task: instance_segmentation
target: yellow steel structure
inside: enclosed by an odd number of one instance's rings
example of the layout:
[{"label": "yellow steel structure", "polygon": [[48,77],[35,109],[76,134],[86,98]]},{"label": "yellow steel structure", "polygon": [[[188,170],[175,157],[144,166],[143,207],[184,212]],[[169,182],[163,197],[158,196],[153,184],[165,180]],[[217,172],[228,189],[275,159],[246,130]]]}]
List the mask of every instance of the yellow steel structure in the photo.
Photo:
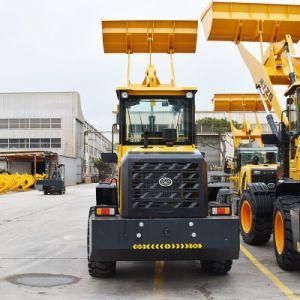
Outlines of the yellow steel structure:
[{"label": "yellow steel structure", "polygon": [[19,174],[17,173],[13,174],[9,174],[3,173],[5,174],[0,174],[0,193],[3,193],[11,191],[25,191],[29,189],[32,185],[34,185],[37,180],[45,179],[46,178],[46,174],[40,174],[32,175],[25,173],[27,174]]},{"label": "yellow steel structure", "polygon": [[230,120],[231,130],[233,138],[235,148],[239,147],[242,143],[242,141],[246,141],[251,144],[254,140],[256,142],[259,147],[263,147],[263,144],[261,138],[262,133],[263,133],[261,125],[258,120],[257,115],[256,116],[256,124],[255,128],[251,128],[250,122],[248,120],[244,119],[241,129],[236,128],[232,119]]},{"label": "yellow steel structure", "polygon": [[[213,99],[214,107],[214,111],[225,112],[235,112],[233,111],[239,112],[244,111],[242,112],[264,111],[264,108],[261,100],[259,94],[254,94],[248,93],[250,94],[215,94]],[[267,101],[268,108],[270,109],[271,107],[270,103],[271,102]]]},{"label": "yellow steel structure", "polygon": [[[263,132],[261,125],[256,114],[256,124],[255,128],[251,128],[249,121],[245,117],[245,112],[253,112],[264,111],[263,105],[261,100],[259,94],[215,94],[213,100],[214,107],[214,111],[219,112],[240,112],[243,116],[243,123],[241,129],[236,128],[230,114],[230,120],[231,130],[233,138],[234,144],[234,148],[237,149],[240,145],[242,141],[246,140],[247,142],[256,141],[257,145],[261,147],[263,146],[261,139],[261,136]],[[270,109],[270,104],[268,101],[268,106]]]},{"label": "yellow steel structure", "polygon": [[[261,100],[259,94],[215,94],[213,99],[214,111],[231,113],[232,112],[240,112],[243,116],[242,129],[237,129],[230,115],[230,125],[235,153],[241,147],[246,147],[250,148],[254,141],[257,147],[266,152],[267,148],[263,149],[264,146],[262,142],[262,138],[263,130],[257,116],[257,112],[264,111],[263,105]],[[263,164],[255,165],[248,163],[245,165],[241,166],[240,170],[236,171],[236,167],[232,164],[231,169],[231,175],[230,180],[232,183],[234,192],[241,195],[244,190],[247,189],[248,184],[252,182],[252,173],[253,169],[258,170],[276,170],[277,166],[275,163],[271,164]],[[254,128],[251,127],[249,120],[246,119],[245,112],[251,112],[255,113],[256,123]],[[268,107],[271,107],[269,102],[267,102]]]},{"label": "yellow steel structure", "polygon": [[137,20],[107,21],[103,20],[102,23],[103,48],[105,53],[150,53],[194,53],[196,48],[198,22],[194,20],[176,20],[172,21],[168,20]]},{"label": "yellow steel structure", "polygon": [[[272,85],[288,85],[292,84],[290,77],[290,67],[292,66],[296,79],[300,77],[300,57],[296,57],[293,41],[297,43],[300,39],[300,5],[272,4],[244,3],[222,2],[212,2],[201,17],[205,33],[208,40],[228,41],[232,41],[236,43],[241,55],[251,74],[255,84],[260,90],[265,100],[269,102],[280,121],[281,119],[288,129],[290,124],[286,116],[283,112],[280,102]],[[295,157],[290,159],[290,177],[300,181],[300,155],[296,155]],[[261,62],[256,58],[240,43],[241,41],[254,42],[260,43],[261,53]],[[263,53],[263,42],[270,42],[268,47]],[[298,138],[295,143],[295,147],[300,150],[300,139]],[[298,86],[300,82],[296,81],[292,86]],[[285,49],[288,47],[290,56]]]},{"label": "yellow steel structure", "polygon": [[[198,21],[192,20],[141,20],[139,21],[102,21],[103,47],[105,53],[124,53],[128,55],[127,79],[124,86],[116,88],[118,103],[116,123],[112,131],[119,129],[118,155],[113,151],[101,154],[103,161],[109,163],[117,163],[118,171],[117,186],[108,186],[107,203],[103,202],[102,192],[107,189],[99,185],[97,191],[96,206],[90,208],[88,235],[88,266],[90,275],[94,277],[111,277],[116,274],[116,261],[200,259],[203,270],[213,274],[225,274],[230,270],[232,259],[238,258],[239,247],[238,218],[228,214],[231,212],[230,205],[210,200],[216,200],[215,194],[209,194],[207,179],[207,165],[203,156],[195,146],[196,137],[195,114],[195,97],[197,87],[176,87],[173,60],[173,53],[194,53],[196,49]],[[130,57],[132,53],[149,53],[149,61],[145,76],[140,83],[132,83],[130,79]],[[170,82],[166,84],[161,83],[152,61],[152,53],[164,53],[170,56]],[[113,208],[108,217],[96,216],[96,209],[104,206]],[[203,239],[204,233],[207,237],[204,244],[198,239]],[[196,232],[190,233],[195,222]],[[201,237],[198,237],[197,231],[201,231]],[[226,231],[226,240],[223,239]]]},{"label": "yellow steel structure", "polygon": [[[198,20],[175,20],[171,21],[161,20],[142,20],[132,21],[128,20],[126,21],[102,21],[102,32],[103,48],[105,53],[124,53],[128,55],[127,77],[125,85],[117,88],[116,91],[126,91],[129,96],[153,96],[158,95],[162,96],[166,95],[171,96],[183,96],[189,91],[197,91],[197,87],[178,87],[175,83],[175,75],[173,61],[173,53],[192,53],[196,52]],[[195,145],[169,147],[165,145],[155,146],[146,149],[135,145],[126,145],[118,144],[118,168],[121,168],[122,158],[129,152],[138,152],[142,153],[149,152],[170,152],[177,153],[196,151]],[[130,82],[130,56],[134,53],[149,53],[149,63],[143,81],[139,84]],[[161,83],[158,77],[152,61],[152,53],[164,53],[170,55],[171,75],[171,79],[169,83],[165,84]],[[122,212],[122,189],[119,189],[119,211]],[[122,178],[119,178],[119,184],[122,185]]]},{"label": "yellow steel structure", "polygon": [[[104,53],[124,53],[128,55],[127,78],[125,87],[118,88],[118,90],[124,90],[124,88],[130,90],[132,94],[142,91],[146,86],[147,93],[155,95],[159,90],[162,94],[167,94],[172,86],[174,93],[180,94],[183,89],[175,87],[175,75],[173,61],[173,53],[194,53],[196,50],[198,21],[194,20],[176,20],[172,21],[160,20],[113,21],[102,21],[102,36]],[[130,55],[134,53],[149,53],[149,64],[142,84],[132,84],[130,81],[130,68],[131,66]],[[170,54],[171,72],[171,80],[169,84],[161,84],[157,76],[156,71],[152,62],[152,53],[165,53]],[[148,89],[154,87],[156,89]]]},{"label": "yellow steel structure", "polygon": [[[300,268],[300,258],[296,251],[300,252],[299,245],[299,237],[300,199],[297,192],[299,188],[300,172],[300,139],[299,135],[300,109],[299,103],[300,99],[300,57],[296,56],[293,43],[300,41],[300,5],[251,3],[239,2],[212,2],[202,15],[202,21],[206,38],[213,41],[231,41],[236,43],[240,53],[250,72],[256,87],[264,105],[268,121],[273,132],[279,142],[280,158],[281,162],[279,176],[281,180],[276,188],[276,200],[274,204],[274,226],[275,253],[278,264],[284,269],[290,270]],[[272,85],[285,85],[289,87],[285,95],[287,97],[286,112],[283,109]],[[258,42],[260,46],[261,62],[240,43],[245,42]],[[267,100],[281,122],[279,128],[274,124],[267,105]],[[286,238],[287,232],[293,236],[293,244],[289,244]],[[290,223],[293,214],[297,218],[292,222],[299,227],[290,228]],[[264,42],[270,43],[264,52]],[[293,207],[288,199],[293,199]],[[294,214],[291,213],[294,208]]]},{"label": "yellow steel structure", "polygon": [[271,43],[281,41],[288,32],[293,37],[294,41],[300,40],[299,22],[300,22],[300,5],[274,4],[257,3],[235,2],[223,2],[212,2],[209,6],[203,13],[201,18],[207,40],[224,41],[231,41],[238,42],[242,41],[263,42],[267,42]]}]

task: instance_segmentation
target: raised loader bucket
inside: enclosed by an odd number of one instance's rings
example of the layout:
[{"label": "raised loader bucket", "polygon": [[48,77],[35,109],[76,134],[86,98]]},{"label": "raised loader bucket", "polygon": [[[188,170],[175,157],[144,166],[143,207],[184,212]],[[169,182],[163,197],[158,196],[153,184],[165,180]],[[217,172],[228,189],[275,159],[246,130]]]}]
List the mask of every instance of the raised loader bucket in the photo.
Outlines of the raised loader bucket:
[{"label": "raised loader bucket", "polygon": [[[259,95],[257,94],[215,94],[213,100],[214,107],[214,111],[225,112],[233,112],[237,111],[254,112],[265,111],[261,100]],[[271,109],[270,102],[266,100],[269,110]]]},{"label": "raised loader bucket", "polygon": [[208,40],[227,41],[260,41],[260,30],[263,42],[274,42],[282,40],[287,33],[291,35],[294,42],[300,41],[300,5],[280,4],[247,3],[227,2],[212,2],[204,12],[201,17],[206,37]]},{"label": "raised loader bucket", "polygon": [[[255,112],[264,111],[263,105],[259,95],[257,94],[215,94],[213,99],[214,107],[214,111],[223,112],[242,112],[240,113],[249,112]],[[241,129],[236,128],[230,114],[229,116],[230,120],[231,131],[233,138],[235,149],[241,144],[241,141],[245,140],[254,139],[261,148],[263,144],[261,140],[261,136],[263,132],[261,125],[258,119],[257,114],[255,114],[256,118],[256,124],[254,128],[251,128],[250,122],[244,116],[244,120]],[[267,103],[269,110],[270,108],[270,104],[268,100]]]},{"label": "raised loader bucket", "polygon": [[[196,20],[174,20],[170,21],[160,20],[147,20],[131,21],[102,21],[102,25],[103,45],[105,53],[177,53],[194,53],[196,49],[198,21]],[[150,49],[150,39],[151,41],[151,52]]]}]

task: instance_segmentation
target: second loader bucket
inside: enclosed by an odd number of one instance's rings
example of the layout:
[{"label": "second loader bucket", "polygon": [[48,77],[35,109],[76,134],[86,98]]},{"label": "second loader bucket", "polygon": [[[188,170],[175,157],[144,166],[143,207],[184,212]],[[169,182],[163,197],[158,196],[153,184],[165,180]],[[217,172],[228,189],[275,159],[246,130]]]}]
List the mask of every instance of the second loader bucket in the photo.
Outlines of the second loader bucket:
[{"label": "second loader bucket", "polygon": [[[215,94],[213,100],[214,107],[214,111],[223,112],[242,112],[240,111],[249,112],[255,112],[264,111],[264,108],[261,100],[259,94]],[[267,101],[268,108],[270,109],[271,107],[269,101]]]},{"label": "second loader bucket", "polygon": [[300,5],[276,4],[253,3],[237,2],[212,2],[202,15],[201,19],[203,24],[205,35],[208,40],[227,41],[247,41],[251,42],[256,41],[260,41],[260,31],[261,33],[261,41],[266,42],[274,42],[282,40],[288,32],[296,43],[300,38]]}]

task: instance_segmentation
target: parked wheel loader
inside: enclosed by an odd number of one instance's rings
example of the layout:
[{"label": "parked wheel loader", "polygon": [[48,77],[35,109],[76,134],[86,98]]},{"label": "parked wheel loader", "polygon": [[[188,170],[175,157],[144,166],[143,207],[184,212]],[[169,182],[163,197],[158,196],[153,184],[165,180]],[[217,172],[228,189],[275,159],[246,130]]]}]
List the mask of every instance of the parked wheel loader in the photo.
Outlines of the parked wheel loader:
[{"label": "parked wheel loader", "polygon": [[[104,162],[117,163],[118,173],[118,184],[103,185],[97,189],[105,189],[103,200],[99,196],[97,205],[90,208],[88,223],[88,232],[87,245],[89,274],[94,277],[113,277],[116,273],[116,262],[121,261],[192,260],[200,260],[203,271],[216,274],[226,274],[231,268],[232,260],[239,257],[239,240],[238,217],[232,215],[230,205],[207,200],[207,167],[202,155],[195,147],[195,95],[198,90],[194,87],[176,87],[173,63],[173,53],[195,53],[196,47],[198,22],[177,20],[163,21],[102,21],[103,48],[105,53],[124,53],[128,55],[127,83],[116,90],[119,105],[118,110],[119,144],[117,153],[103,153],[102,158]],[[149,62],[144,79],[141,84],[133,84],[130,80],[130,58],[133,53],[149,53]],[[152,53],[169,54],[171,68],[171,83],[161,84],[152,62]]]},{"label": "parked wheel loader", "polygon": [[[279,266],[285,270],[300,270],[300,137],[300,81],[300,58],[296,54],[293,43],[300,41],[300,5],[244,3],[213,2],[202,16],[205,34],[208,40],[231,41],[236,43],[240,53],[250,72],[265,109],[268,123],[272,132],[272,135],[262,135],[263,144],[277,144],[279,156],[278,178],[275,191],[273,218],[273,234],[275,254]],[[251,54],[242,43],[243,41],[260,43],[261,61]],[[286,98],[286,108],[282,109],[273,85],[287,85],[287,91],[283,94]],[[276,124],[267,104],[269,103],[279,119],[279,124]],[[263,43],[269,43],[265,52]]]},{"label": "parked wheel loader", "polygon": [[[243,240],[247,243],[253,245],[262,245],[268,242],[272,233],[273,205],[275,193],[270,193],[275,190],[275,185],[277,181],[277,158],[278,150],[276,146],[272,145],[264,145],[262,142],[263,129],[258,119],[257,112],[263,111],[263,105],[261,100],[259,94],[215,94],[213,99],[214,111],[221,112],[227,112],[229,116],[234,149],[234,157],[226,159],[224,170],[231,175],[230,180],[231,197],[227,197],[232,204],[234,213],[240,216],[240,229]],[[231,112],[239,112],[243,117],[243,122],[241,128],[236,127],[231,116]],[[255,113],[255,127],[251,125],[247,117],[249,113]],[[271,108],[269,102],[267,107]]]}]

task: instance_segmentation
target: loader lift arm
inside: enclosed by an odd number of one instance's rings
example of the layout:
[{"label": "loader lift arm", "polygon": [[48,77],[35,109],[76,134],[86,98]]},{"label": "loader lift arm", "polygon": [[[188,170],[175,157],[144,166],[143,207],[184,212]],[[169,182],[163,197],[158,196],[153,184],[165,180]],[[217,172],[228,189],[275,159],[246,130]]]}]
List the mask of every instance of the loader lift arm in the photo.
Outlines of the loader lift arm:
[{"label": "loader lift arm", "polygon": [[[277,127],[268,109],[265,108],[267,115],[267,119],[279,150],[280,158],[280,166],[278,175],[281,180],[277,182],[276,191],[276,200],[274,206],[274,219],[273,223],[274,245],[277,262],[282,268],[287,270],[300,269],[299,230],[299,222],[292,222],[298,226],[291,227],[291,212],[299,212],[300,204],[300,147],[300,105],[300,81],[300,58],[295,56],[293,42],[300,41],[300,5],[224,2],[212,2],[208,8],[202,15],[202,21],[207,40],[231,41],[236,43],[240,53],[251,74],[257,90],[264,104],[269,99],[273,110],[281,121]],[[286,92],[286,110],[282,109],[280,102],[272,86],[278,84],[290,86]],[[254,57],[240,42],[256,42],[260,43],[261,62]],[[263,41],[270,44],[264,53]],[[293,243],[289,242],[286,237],[293,235]],[[300,215],[296,213],[298,221]]]}]

